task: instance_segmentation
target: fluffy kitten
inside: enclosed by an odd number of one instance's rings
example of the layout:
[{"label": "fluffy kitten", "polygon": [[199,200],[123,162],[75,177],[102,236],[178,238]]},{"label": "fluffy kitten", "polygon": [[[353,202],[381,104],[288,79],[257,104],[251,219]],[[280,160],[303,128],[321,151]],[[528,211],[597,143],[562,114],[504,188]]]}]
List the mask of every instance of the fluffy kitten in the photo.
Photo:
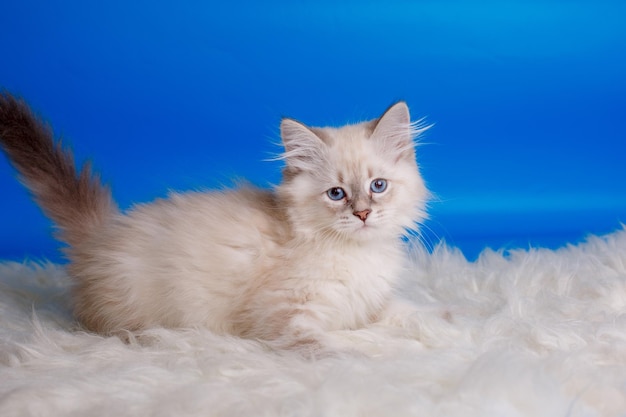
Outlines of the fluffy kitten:
[{"label": "fluffy kitten", "polygon": [[169,198],[137,206],[122,214],[105,188],[87,165],[77,172],[71,153],[55,143],[51,130],[33,115],[26,104],[7,93],[0,94],[0,144],[43,210],[58,225],[60,239],[68,243],[69,273],[74,279],[75,315],[87,329],[104,334],[155,327],[205,327],[217,333],[264,340],[284,349],[320,343],[327,331],[360,328],[382,318],[393,303],[392,291],[403,266],[404,254],[401,236],[425,218],[424,206],[428,194],[416,165],[413,139],[421,130],[411,123],[407,104],[396,102],[379,119],[338,128],[312,128],[288,117],[281,122],[285,166],[282,183],[273,191],[248,187],[228,191],[173,193]]}]

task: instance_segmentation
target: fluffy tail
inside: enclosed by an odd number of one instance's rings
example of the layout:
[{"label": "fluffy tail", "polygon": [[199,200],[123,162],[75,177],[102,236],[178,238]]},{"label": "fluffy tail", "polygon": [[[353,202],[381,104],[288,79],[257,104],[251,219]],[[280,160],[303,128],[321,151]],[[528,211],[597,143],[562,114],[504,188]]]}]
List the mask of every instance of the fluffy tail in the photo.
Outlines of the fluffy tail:
[{"label": "fluffy tail", "polygon": [[0,92],[0,145],[19,174],[21,179],[45,213],[49,217],[55,222],[59,229],[58,238],[71,245],[78,244],[118,210],[112,200],[110,190],[102,185],[97,175],[92,175],[90,164],[85,164],[79,172],[76,169],[72,153],[62,148],[61,143],[55,143],[53,133],[49,126],[35,116],[24,101],[17,99],[7,92]]}]

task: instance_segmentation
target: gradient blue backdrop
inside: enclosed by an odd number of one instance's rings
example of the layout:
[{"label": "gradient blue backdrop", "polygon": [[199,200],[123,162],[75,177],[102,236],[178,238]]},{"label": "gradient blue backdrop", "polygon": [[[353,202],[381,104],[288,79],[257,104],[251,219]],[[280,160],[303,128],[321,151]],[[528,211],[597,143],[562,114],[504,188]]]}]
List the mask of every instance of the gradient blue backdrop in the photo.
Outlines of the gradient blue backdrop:
[{"label": "gradient blue backdrop", "polygon": [[[280,163],[263,161],[277,152],[279,118],[286,114],[313,125],[334,125],[376,117],[394,100],[406,99],[415,118],[425,117],[436,126],[425,135],[419,154],[423,175],[437,196],[425,234],[431,243],[442,237],[472,258],[484,247],[558,246],[579,240],[589,233],[602,234],[619,228],[626,217],[626,2],[620,1],[308,1],[211,2],[121,1],[95,2],[20,0],[1,4],[0,86],[25,97],[73,147],[79,160],[92,159],[123,208],[165,195],[169,189],[183,190],[229,185],[233,177],[244,177],[261,186],[279,181]],[[49,224],[16,180],[7,160],[0,157],[0,259],[61,259]]]}]

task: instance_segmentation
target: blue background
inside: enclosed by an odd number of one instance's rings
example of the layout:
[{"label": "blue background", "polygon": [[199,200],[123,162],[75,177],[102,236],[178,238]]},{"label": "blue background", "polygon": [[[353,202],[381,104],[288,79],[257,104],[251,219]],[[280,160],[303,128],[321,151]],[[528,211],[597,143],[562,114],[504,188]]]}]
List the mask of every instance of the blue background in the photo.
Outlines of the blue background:
[{"label": "blue background", "polygon": [[[424,231],[429,244],[441,237],[473,258],[484,247],[554,247],[618,229],[626,217],[626,2],[620,1],[310,1],[214,2],[112,1],[104,2],[19,0],[0,5],[2,32],[0,86],[26,98],[74,148],[78,160],[92,159],[123,208],[165,195],[169,189],[185,190],[228,185],[239,176],[263,186],[280,181],[280,163],[263,161],[277,152],[279,117],[292,116],[312,125],[335,125],[377,117],[392,101],[406,99],[415,119],[424,117],[436,126],[425,134],[417,157],[428,185],[438,196],[429,209],[432,217]],[[5,158],[0,158],[0,259],[61,259],[50,225],[19,184]]]}]

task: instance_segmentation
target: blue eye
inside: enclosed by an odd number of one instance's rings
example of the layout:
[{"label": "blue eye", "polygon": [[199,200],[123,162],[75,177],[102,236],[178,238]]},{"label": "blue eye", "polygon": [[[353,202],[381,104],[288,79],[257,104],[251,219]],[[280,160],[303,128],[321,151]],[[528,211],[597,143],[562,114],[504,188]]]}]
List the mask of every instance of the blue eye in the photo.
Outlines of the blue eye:
[{"label": "blue eye", "polygon": [[334,187],[334,188],[329,189],[326,193],[329,198],[334,201],[337,201],[341,200],[346,196],[345,192],[342,188],[338,187]]},{"label": "blue eye", "polygon": [[375,193],[381,193],[385,191],[387,187],[387,181],[384,179],[380,179],[380,178],[372,181],[370,187],[371,191]]}]

